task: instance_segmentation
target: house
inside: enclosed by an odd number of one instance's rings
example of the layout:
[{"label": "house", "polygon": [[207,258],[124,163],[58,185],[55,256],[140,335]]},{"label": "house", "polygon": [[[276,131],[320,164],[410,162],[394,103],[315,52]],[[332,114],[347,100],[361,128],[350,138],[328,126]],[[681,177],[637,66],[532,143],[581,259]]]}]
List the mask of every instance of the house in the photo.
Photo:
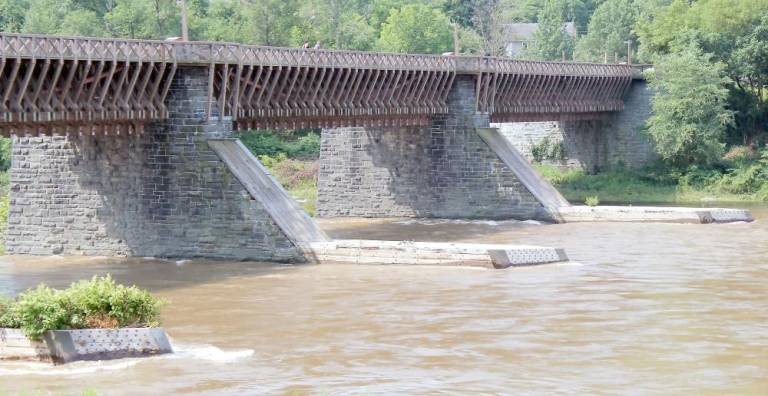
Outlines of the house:
[{"label": "house", "polygon": [[[538,23],[513,23],[504,25],[505,54],[509,57],[519,57],[533,42],[534,34],[538,28]],[[566,22],[563,26],[567,34],[575,38],[577,34],[576,25],[572,22]]]}]

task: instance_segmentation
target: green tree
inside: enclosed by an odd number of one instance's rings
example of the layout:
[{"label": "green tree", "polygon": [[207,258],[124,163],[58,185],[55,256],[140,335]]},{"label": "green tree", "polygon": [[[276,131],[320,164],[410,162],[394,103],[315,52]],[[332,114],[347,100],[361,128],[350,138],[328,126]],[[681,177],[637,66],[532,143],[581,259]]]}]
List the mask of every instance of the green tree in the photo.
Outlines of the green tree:
[{"label": "green tree", "polygon": [[540,0],[521,0],[512,2],[509,7],[509,15],[512,21],[523,23],[533,23],[538,22],[539,15],[543,9],[544,3]]},{"label": "green tree", "polygon": [[316,0],[304,4],[299,10],[300,22],[292,28],[293,45],[300,45],[307,39],[312,46],[318,40],[324,48],[367,50],[372,48],[378,35],[377,28],[370,23],[363,14],[363,11],[356,0]]},{"label": "green tree", "polygon": [[598,7],[589,22],[587,34],[581,37],[577,43],[575,52],[577,59],[587,61],[602,61],[606,55],[612,60],[617,53],[620,58],[627,59],[627,41],[633,41],[633,27],[636,22],[637,15],[636,8],[632,0],[607,0]]},{"label": "green tree", "polygon": [[60,29],[61,23],[68,11],[72,6],[71,1],[53,0],[31,0],[27,11],[25,15],[23,26],[21,30],[25,33],[50,34],[56,34]]},{"label": "green tree", "polygon": [[440,53],[452,49],[452,30],[448,17],[436,8],[421,4],[410,4],[398,9],[393,9],[382,27],[380,37],[377,43],[377,49],[384,51],[414,53]]},{"label": "green tree", "polygon": [[[364,9],[362,13],[367,16],[370,25],[375,29],[378,36],[384,23],[393,9],[399,9],[408,4],[413,3],[407,0],[373,0]],[[451,0],[446,0],[445,7],[447,7]],[[458,0],[464,2],[468,2],[472,0]],[[445,14],[450,16],[452,14]]]},{"label": "green tree", "polygon": [[482,48],[482,54],[492,56],[500,56],[504,54],[506,42],[504,35],[504,24],[508,19],[504,11],[505,7],[505,3],[501,0],[474,0],[473,5],[472,26],[481,39]]},{"label": "green tree", "polygon": [[564,53],[567,58],[572,57],[573,47],[573,38],[565,31],[565,15],[566,5],[564,1],[560,0],[546,0],[545,4],[538,16],[538,28],[534,34],[532,47],[530,53],[534,58],[544,60],[555,60],[562,59]]},{"label": "green tree", "polygon": [[7,32],[20,32],[25,22],[25,16],[29,6],[29,2],[26,0],[0,0],[0,30]]},{"label": "green tree", "polygon": [[144,0],[117,0],[116,5],[112,10],[105,15],[105,21],[107,28],[112,36],[136,39],[145,39],[158,38],[152,22],[152,10],[148,1]]},{"label": "green tree", "polygon": [[752,32],[746,36],[737,39],[735,49],[730,54],[727,61],[734,84],[731,101],[741,110],[737,114],[737,124],[741,126],[741,143],[748,144],[756,135],[763,134],[768,130],[768,14],[762,18],[760,25],[755,26]]},{"label": "green tree", "polygon": [[245,42],[255,44],[273,46],[289,46],[291,43],[291,28],[298,23],[297,16],[297,0],[248,0],[246,13],[248,20],[248,37],[245,38]]},{"label": "green tree", "polygon": [[679,37],[695,37],[705,52],[713,54],[716,60],[726,65],[725,71],[732,81],[730,85],[729,108],[735,112],[735,122],[728,132],[728,142],[746,144],[756,142],[768,127],[768,117],[765,102],[765,94],[766,78],[759,71],[764,63],[760,54],[764,45],[764,19],[768,12],[768,3],[764,0],[701,0],[690,4],[685,0],[676,0],[655,12],[644,12],[637,25],[637,30],[640,41],[640,52],[644,61],[654,61],[655,57],[674,52],[680,41]]},{"label": "green tree", "polygon": [[82,9],[78,9],[67,13],[62,21],[57,33],[66,35],[92,37],[97,37],[108,36],[103,24],[104,23],[95,23],[94,21],[102,22],[94,11]]},{"label": "green tree", "polygon": [[711,56],[703,53],[695,44],[681,50],[658,58],[655,64],[654,71],[648,74],[650,85],[655,93],[652,102],[652,115],[648,122],[648,132],[655,144],[657,152],[670,163],[676,166],[683,167],[695,164],[710,164],[722,157],[724,146],[725,129],[732,123],[733,117],[732,112],[726,109],[728,93],[726,86],[731,80],[724,75],[725,64],[710,61]]},{"label": "green tree", "polygon": [[248,31],[249,19],[245,9],[240,2],[232,1],[220,1],[211,4],[207,12],[207,17],[205,20],[205,39],[215,41],[237,42],[250,43]]}]

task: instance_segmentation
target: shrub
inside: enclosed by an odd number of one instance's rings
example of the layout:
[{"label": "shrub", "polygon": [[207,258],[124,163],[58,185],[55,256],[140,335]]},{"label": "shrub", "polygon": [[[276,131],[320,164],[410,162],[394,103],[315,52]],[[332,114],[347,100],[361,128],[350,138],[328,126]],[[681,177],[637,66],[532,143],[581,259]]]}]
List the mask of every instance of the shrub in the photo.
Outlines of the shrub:
[{"label": "shrub", "polygon": [[269,130],[252,130],[238,134],[238,137],[251,152],[258,157],[264,155],[272,157],[284,155],[288,158],[318,158],[320,149],[320,134],[311,130],[300,136],[294,136],[300,132],[280,132]]},{"label": "shrub", "polygon": [[288,159],[283,153],[274,157],[262,155],[259,159],[282,186],[284,186],[288,193],[301,204],[304,209],[310,216],[314,216],[316,207],[317,191],[317,177],[319,169],[319,163],[317,160],[313,161],[305,161],[292,159]]},{"label": "shrub", "polygon": [[600,204],[598,203],[600,202],[598,196],[594,195],[596,196],[590,196],[586,198],[585,203],[587,206],[594,207]]},{"label": "shrub", "polygon": [[539,163],[543,162],[545,160],[564,160],[567,155],[564,141],[551,141],[549,137],[546,137],[537,143],[531,145],[531,152],[534,162]]},{"label": "shrub", "polygon": [[14,301],[4,300],[0,305],[0,326],[5,327],[21,328],[27,336],[33,339],[39,339],[45,331],[64,329],[134,327],[153,327],[159,325],[159,311],[166,301],[154,297],[146,291],[133,286],[129,287],[117,285],[108,274],[104,277],[95,276],[90,280],[73,283],[68,289],[58,290],[42,285],[24,292]]},{"label": "shrub", "polygon": [[12,140],[9,138],[0,137],[0,171],[8,171],[11,165],[11,152]]},{"label": "shrub", "polygon": [[0,327],[4,327],[15,328],[19,327],[19,323],[18,319],[15,315],[15,313],[12,309],[15,303],[12,299],[0,295]]},{"label": "shrub", "polygon": [[0,255],[5,255],[5,247],[4,243],[5,239],[5,233],[7,229],[7,225],[9,208],[9,195],[0,195]]}]

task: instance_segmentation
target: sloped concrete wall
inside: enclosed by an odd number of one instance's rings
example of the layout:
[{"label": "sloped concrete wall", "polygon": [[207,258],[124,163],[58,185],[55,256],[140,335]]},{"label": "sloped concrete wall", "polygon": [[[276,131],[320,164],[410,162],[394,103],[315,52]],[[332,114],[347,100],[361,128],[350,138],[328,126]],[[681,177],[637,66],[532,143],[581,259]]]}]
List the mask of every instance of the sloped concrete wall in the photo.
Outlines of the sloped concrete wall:
[{"label": "sloped concrete wall", "polygon": [[179,69],[174,79],[168,101],[170,117],[167,121],[149,126],[141,136],[77,137],[21,137],[14,140],[11,176],[10,213],[5,245],[9,254],[121,255],[171,257],[201,257],[285,261],[302,259],[300,252],[271,219],[262,205],[255,201],[206,143],[206,138],[230,136],[231,123],[206,120],[204,116],[208,77],[205,69]]},{"label": "sloped concrete wall", "polygon": [[474,80],[467,76],[458,76],[449,98],[450,113],[434,117],[430,126],[402,128],[349,128],[327,129],[322,131],[317,213],[321,217],[358,216],[367,217],[392,217],[487,218],[495,219],[514,218],[547,218],[546,212],[541,205],[478,135],[475,129],[489,126],[487,115],[476,114]]}]

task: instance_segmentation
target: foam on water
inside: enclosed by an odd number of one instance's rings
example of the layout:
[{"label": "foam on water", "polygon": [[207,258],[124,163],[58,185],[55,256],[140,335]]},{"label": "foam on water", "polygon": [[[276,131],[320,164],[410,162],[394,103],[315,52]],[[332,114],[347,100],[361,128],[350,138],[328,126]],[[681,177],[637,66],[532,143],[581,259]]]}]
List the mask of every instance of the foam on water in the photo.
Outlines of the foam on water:
[{"label": "foam on water", "polygon": [[63,376],[82,375],[89,374],[101,371],[108,371],[121,370],[136,365],[142,360],[133,358],[131,359],[125,359],[109,361],[85,361],[69,363],[65,365],[54,366],[50,363],[38,362],[5,361],[0,363],[0,377],[7,376],[35,375],[46,376]]},{"label": "foam on water", "polygon": [[204,360],[220,363],[231,363],[251,356],[255,353],[253,349],[223,350],[215,346],[207,344],[179,344],[173,343],[174,354],[164,356],[171,358],[195,359]]},{"label": "foam on water", "polygon": [[449,224],[468,225],[483,225],[495,227],[510,224],[540,225],[540,222],[533,220],[527,220],[523,221],[515,220],[480,220],[458,219],[434,219],[416,218],[414,219],[406,219],[393,222],[393,224],[406,225],[421,225],[432,226]]},{"label": "foam on water", "polygon": [[218,363],[232,363],[254,355],[254,349],[225,350],[209,344],[198,344],[172,343],[174,353],[138,358],[127,358],[115,360],[99,361],[81,361],[69,363],[62,365],[55,365],[45,362],[13,361],[0,361],[0,378],[7,376],[68,376],[85,375],[103,371],[112,371],[125,369],[136,365],[148,359],[188,359],[208,361]]}]

